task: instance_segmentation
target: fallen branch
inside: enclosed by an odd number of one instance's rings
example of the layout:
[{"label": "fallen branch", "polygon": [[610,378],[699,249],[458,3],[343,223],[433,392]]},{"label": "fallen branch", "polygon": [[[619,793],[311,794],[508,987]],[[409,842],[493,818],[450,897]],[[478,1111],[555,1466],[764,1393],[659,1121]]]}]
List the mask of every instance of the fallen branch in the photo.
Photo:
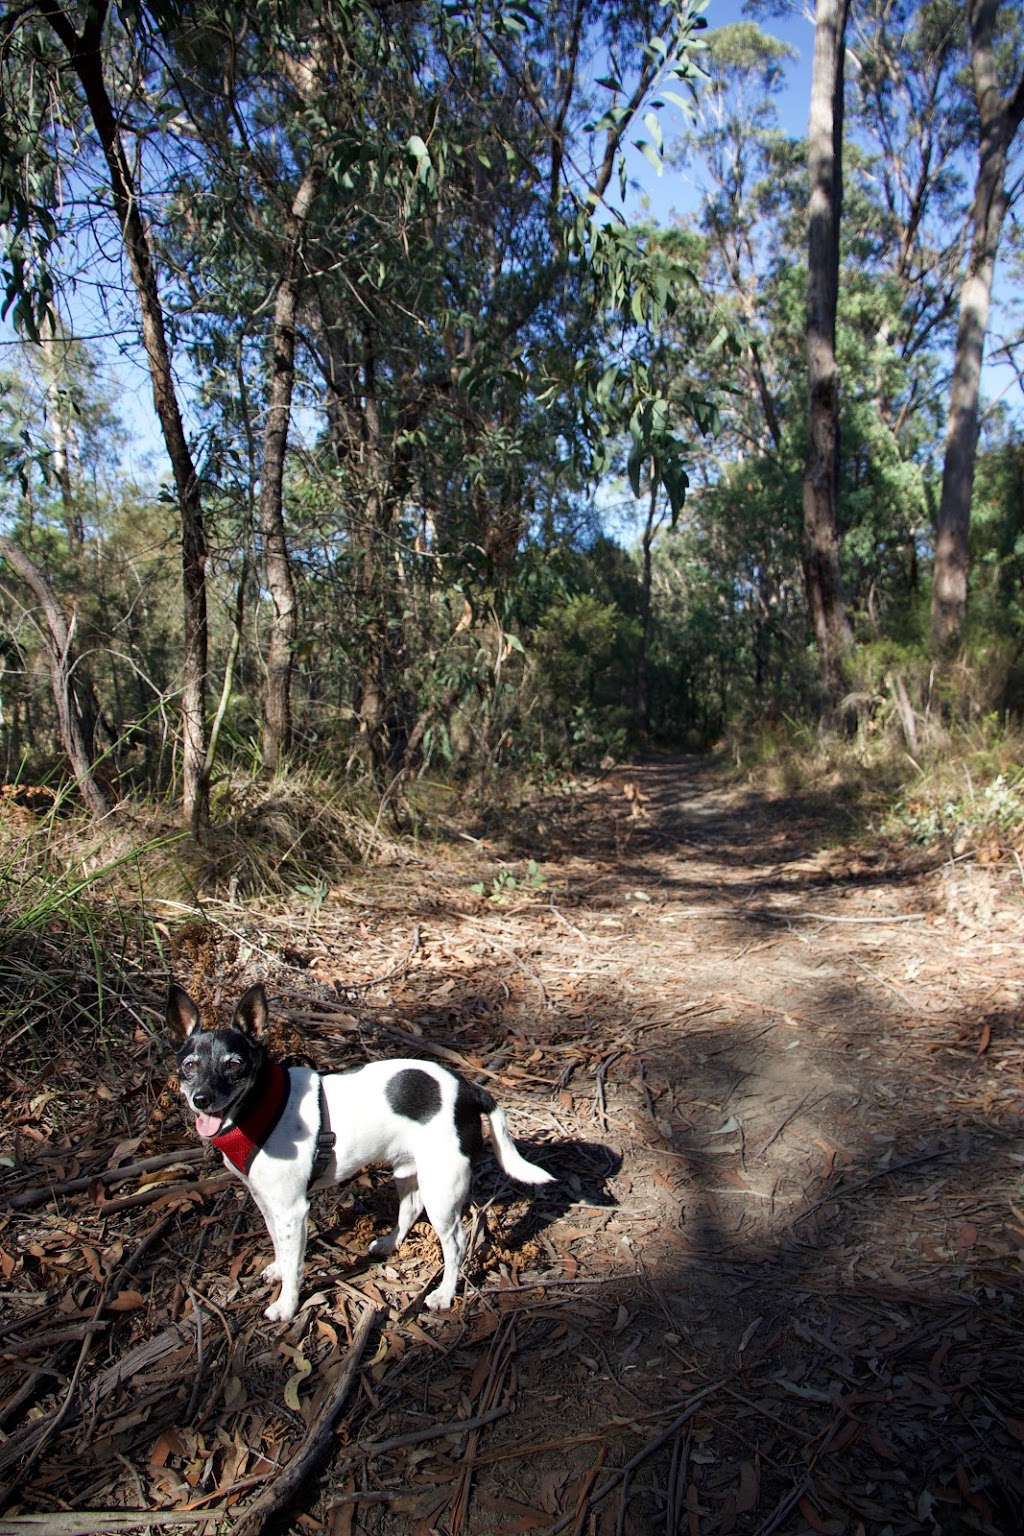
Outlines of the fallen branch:
[{"label": "fallen branch", "polygon": [[0,1518],[0,1536],[91,1536],[102,1531],[122,1531],[153,1526],[210,1523],[214,1517],[207,1513],[190,1513],[167,1509],[161,1510],[107,1510],[48,1513],[32,1513]]},{"label": "fallen branch", "polygon": [[223,1173],[199,1181],[189,1180],[154,1184],[134,1194],[102,1202],[98,1208],[105,1215],[140,1207],[163,1200],[169,1200],[179,1197],[190,1201],[195,1197],[203,1198],[208,1195],[230,1187],[234,1181],[234,1175]]},{"label": "fallen branch", "polygon": [[32,1188],[9,1198],[0,1209],[9,1210],[22,1209],[45,1202],[56,1195],[80,1192],[97,1183],[109,1185],[126,1182],[138,1174],[155,1171],[179,1164],[191,1165],[200,1161],[206,1156],[207,1148],[202,1147],[163,1154],[134,1163]]},{"label": "fallen branch", "polygon": [[329,1449],[336,1421],[350,1391],[370,1333],[380,1314],[380,1309],[371,1305],[366,1308],[354,1333],[351,1346],[332,1390],[311,1424],[304,1443],[271,1484],[233,1526],[233,1536],[259,1536],[269,1522],[289,1505]]}]

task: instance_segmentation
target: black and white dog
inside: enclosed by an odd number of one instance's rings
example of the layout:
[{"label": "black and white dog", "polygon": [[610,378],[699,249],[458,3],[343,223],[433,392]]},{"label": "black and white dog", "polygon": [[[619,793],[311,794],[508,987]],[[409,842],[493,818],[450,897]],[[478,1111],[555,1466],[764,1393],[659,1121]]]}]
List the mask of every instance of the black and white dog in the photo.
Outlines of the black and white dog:
[{"label": "black and white dog", "polygon": [[280,1294],[264,1313],[272,1321],[287,1321],[296,1313],[307,1235],[308,1191],[349,1179],[369,1163],[388,1163],[393,1170],[400,1201],[396,1227],[369,1247],[371,1257],[393,1254],[424,1209],[440,1239],[444,1263],[443,1280],[425,1299],[427,1307],[443,1311],[452,1305],[466,1243],[461,1214],[470,1186],[471,1160],[483,1147],[481,1116],[488,1115],[493,1149],[504,1172],[524,1184],[552,1183],[552,1175],[522,1158],[509,1133],[504,1112],[486,1091],[429,1062],[410,1059],[374,1062],[352,1072],[322,1075],[304,1068],[286,1068],[271,1060],[263,1042],[269,1018],[264,985],[254,984],[241,997],[229,1027],[206,1031],[196,1005],[182,988],[171,983],[167,1005],[168,1025],[183,1041],[176,1054],[182,1091],[195,1116],[198,1135],[211,1140],[246,1184],[263,1216],[274,1246],[274,1262],[263,1271],[264,1282],[281,1284]]}]

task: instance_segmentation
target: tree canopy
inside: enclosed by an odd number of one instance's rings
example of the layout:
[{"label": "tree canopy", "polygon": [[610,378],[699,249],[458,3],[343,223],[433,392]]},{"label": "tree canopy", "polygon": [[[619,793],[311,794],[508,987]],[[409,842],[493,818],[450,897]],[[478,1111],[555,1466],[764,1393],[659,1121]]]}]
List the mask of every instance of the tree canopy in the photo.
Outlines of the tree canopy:
[{"label": "tree canopy", "polygon": [[[835,159],[822,171],[809,99],[807,137],[780,113],[795,46],[772,32],[771,5],[730,26],[690,0],[493,5],[286,0],[224,6],[37,0],[0,7],[0,177],[4,313],[23,340],[5,378],[1,692],[7,773],[70,769],[100,807],[135,789],[183,794],[186,820],[201,833],[223,768],[322,762],[387,786],[434,767],[461,778],[622,753],[641,743],[708,745],[745,719],[824,716],[839,726],[877,707],[897,653],[907,677],[944,676],[981,624],[1010,678],[1019,653],[1020,426],[1011,411],[985,402],[980,363],[998,260],[1015,259],[1024,94],[1024,30],[1013,6],[867,2],[836,10]],[[141,485],[123,471],[116,381],[81,326],[87,308],[111,337],[133,333],[149,373],[167,469]],[[835,301],[829,359],[804,342],[819,303],[813,187],[834,182]],[[686,213],[660,224],[630,216],[634,157],[699,187]],[[811,473],[831,501],[827,580],[813,553],[806,487]],[[937,632],[931,574],[964,581]],[[833,421],[831,468],[810,469],[825,419]],[[976,460],[950,459],[972,419]],[[819,603],[830,582],[843,606],[826,624]]]}]

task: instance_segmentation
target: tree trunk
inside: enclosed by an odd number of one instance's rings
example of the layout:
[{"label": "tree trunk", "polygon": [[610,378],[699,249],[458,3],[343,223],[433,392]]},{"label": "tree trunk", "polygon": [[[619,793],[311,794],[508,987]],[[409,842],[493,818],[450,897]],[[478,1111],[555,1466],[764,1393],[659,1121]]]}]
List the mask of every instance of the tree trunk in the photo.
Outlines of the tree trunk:
[{"label": "tree trunk", "polygon": [[207,739],[206,704],[208,641],[205,571],[207,552],[199,483],[184,429],[176,393],[153,260],[138,198],[103,75],[101,41],[109,3],[101,0],[89,7],[81,35],[75,32],[63,9],[51,0],[41,0],[40,9],[63,44],[84,91],[108,169],[113,200],[140,309],[142,335],[148,361],[155,407],[174,475],[180,519],[182,547],[184,646],[182,701],[183,749],[183,808],[187,824],[197,834],[208,821]]},{"label": "tree trunk", "polygon": [[320,183],[320,167],[313,162],[305,172],[290,211],[287,254],[275,304],[273,342],[273,369],[264,435],[260,501],[260,518],[266,580],[273,607],[266,659],[267,673],[263,751],[265,767],[272,772],[290,749],[292,732],[291,698],[292,650],[295,635],[297,603],[285,532],[283,504],[283,479],[295,371],[295,326],[301,271],[303,240],[308,217]]},{"label": "tree trunk", "polygon": [[839,261],[839,238],[842,192],[842,145],[845,30],[850,0],[817,0],[808,145],[810,191],[808,232],[807,348],[808,370],[808,439],[803,487],[805,588],[818,648],[824,696],[823,724],[832,725],[845,688],[845,660],[853,644],[842,587],[838,522],[839,436],[839,372],[835,354]]},{"label": "tree trunk", "polygon": [[971,39],[973,79],[980,123],[978,167],[972,211],[972,244],[962,291],[946,440],[941,500],[937,517],[931,619],[932,651],[948,659],[959,643],[967,611],[968,533],[979,425],[980,380],[996,254],[1008,202],[1006,179],[1008,150],[1024,116],[1024,76],[1010,99],[1004,99],[999,91],[994,36],[999,0],[970,0],[967,8]]},{"label": "tree trunk", "polygon": [[638,731],[645,738],[649,737],[651,725],[651,712],[649,662],[649,653],[652,624],[652,550],[654,539],[661,522],[657,512],[657,482],[654,478],[652,468],[652,481],[647,512],[641,544],[642,556],[640,617],[640,633],[638,638],[636,660],[635,705]]},{"label": "tree trunk", "polygon": [[47,576],[37,564],[7,537],[0,537],[0,555],[29,587],[43,611],[47,629],[47,647],[53,696],[62,743],[84,803],[94,818],[101,819],[111,812],[112,801],[96,778],[93,758],[97,710],[93,688],[73,649],[74,619],[70,624]]},{"label": "tree trunk", "polygon": [[59,336],[52,318],[41,327],[40,345],[43,365],[42,370],[47,393],[47,405],[52,443],[52,459],[54,475],[60,491],[68,537],[69,550],[73,554],[80,551],[84,542],[84,527],[71,471],[70,434],[65,422],[58,379],[66,352],[66,345]]},{"label": "tree trunk", "polygon": [[358,530],[360,619],[362,630],[362,663],[358,709],[358,728],[363,762],[374,781],[380,785],[393,774],[394,747],[388,728],[388,703],[389,644],[387,618],[389,598],[387,562],[391,507],[377,396],[377,365],[370,336],[364,338],[363,379],[363,462],[368,490],[365,500],[362,527]]}]

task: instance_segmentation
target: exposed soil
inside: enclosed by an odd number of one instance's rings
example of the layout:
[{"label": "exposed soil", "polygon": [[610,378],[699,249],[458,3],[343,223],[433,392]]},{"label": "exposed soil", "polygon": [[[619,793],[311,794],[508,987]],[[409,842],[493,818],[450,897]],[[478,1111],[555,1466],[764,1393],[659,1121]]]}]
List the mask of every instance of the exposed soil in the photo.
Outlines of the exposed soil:
[{"label": "exposed soil", "polygon": [[1024,1529],[1024,1323],[1021,1316],[1024,873],[1017,860],[912,856],[857,835],[841,795],[772,797],[730,784],[689,759],[616,771],[548,798],[503,833],[403,855],[299,910],[217,905],[171,940],[176,972],[213,1018],[251,979],[266,978],[284,1048],[335,1069],[387,1054],[430,1054],[485,1082],[505,1106],[517,1141],[559,1179],[531,1200],[484,1159],[476,1180],[464,1293],[448,1316],[422,1311],[439,1252],[423,1225],[385,1266],[359,1256],[393,1216],[389,1180],[372,1170],[347,1192],[317,1196],[301,1314],[285,1329],[263,1320],[266,1233],[213,1154],[199,1155],[150,1027],[160,1027],[161,978],[119,1049],[84,1049],[38,1071],[21,1054],[8,1060],[0,1148],[9,1158],[0,1199],[0,1425],[6,1532],[18,1513],[63,1515],[37,1531],[125,1529],[125,1508],[183,1530],[260,1530],[259,1499],[310,1442],[367,1302],[381,1308],[328,1447],[273,1530],[462,1535],[524,1531],[681,1536],[1013,1532]]}]

